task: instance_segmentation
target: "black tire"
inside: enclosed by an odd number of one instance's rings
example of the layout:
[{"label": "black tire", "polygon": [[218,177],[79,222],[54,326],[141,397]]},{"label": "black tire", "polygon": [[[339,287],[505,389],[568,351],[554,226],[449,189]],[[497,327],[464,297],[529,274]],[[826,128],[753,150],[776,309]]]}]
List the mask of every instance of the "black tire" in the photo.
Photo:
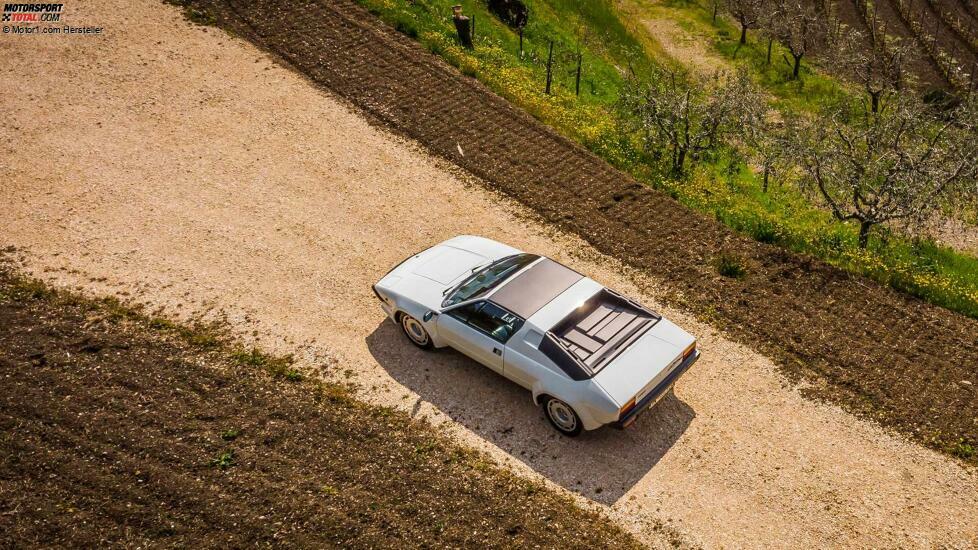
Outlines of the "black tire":
[{"label": "black tire", "polygon": [[580,418],[571,406],[561,400],[547,396],[542,403],[543,412],[552,426],[559,432],[564,435],[570,437],[574,437],[580,434],[583,428],[583,425]]},{"label": "black tire", "polygon": [[399,317],[399,323],[403,332],[410,342],[421,349],[428,350],[433,349],[433,344],[430,336],[425,329],[421,322],[409,315],[402,313]]}]

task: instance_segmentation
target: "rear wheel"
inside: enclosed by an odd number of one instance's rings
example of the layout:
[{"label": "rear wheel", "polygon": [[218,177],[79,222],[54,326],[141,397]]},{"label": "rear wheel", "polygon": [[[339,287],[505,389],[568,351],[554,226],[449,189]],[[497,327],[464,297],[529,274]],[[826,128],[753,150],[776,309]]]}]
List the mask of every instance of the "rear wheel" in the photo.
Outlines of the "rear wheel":
[{"label": "rear wheel", "polygon": [[400,318],[400,324],[404,333],[413,344],[423,349],[429,349],[433,348],[430,336],[420,321],[406,314],[402,314]]},{"label": "rear wheel", "polygon": [[553,427],[566,436],[573,437],[581,433],[583,426],[579,417],[572,407],[560,400],[552,397],[547,397],[542,404],[544,412]]}]

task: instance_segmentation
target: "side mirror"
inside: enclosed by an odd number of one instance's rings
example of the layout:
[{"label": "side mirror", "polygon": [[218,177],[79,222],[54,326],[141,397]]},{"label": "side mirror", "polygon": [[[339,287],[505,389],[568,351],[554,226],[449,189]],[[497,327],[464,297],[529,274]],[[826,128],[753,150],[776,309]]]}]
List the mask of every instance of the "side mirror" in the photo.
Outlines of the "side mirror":
[{"label": "side mirror", "polygon": [[423,316],[423,321],[425,322],[429,322],[434,316],[438,315],[438,313],[428,310]]}]

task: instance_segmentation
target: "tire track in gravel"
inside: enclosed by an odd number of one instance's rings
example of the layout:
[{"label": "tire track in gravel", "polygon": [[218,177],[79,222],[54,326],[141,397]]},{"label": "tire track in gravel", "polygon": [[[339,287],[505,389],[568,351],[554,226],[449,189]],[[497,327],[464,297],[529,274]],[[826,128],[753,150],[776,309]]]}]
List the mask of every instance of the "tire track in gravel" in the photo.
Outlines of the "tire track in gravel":
[{"label": "tire track in gravel", "polygon": [[[75,23],[98,22],[110,31],[97,39],[0,41],[0,92],[6,97],[30,96],[43,110],[3,108],[0,146],[6,177],[0,189],[0,242],[17,246],[31,272],[57,284],[121,296],[182,317],[225,318],[242,337],[272,351],[297,354],[307,372],[358,383],[362,397],[427,418],[522,475],[540,479],[605,512],[654,546],[674,540],[709,546],[975,546],[976,474],[937,454],[898,438],[833,406],[807,400],[782,377],[769,359],[733,341],[660,300],[669,292],[661,284],[593,250],[581,240],[533,220],[530,211],[492,192],[412,144],[370,125],[346,105],[273,62],[249,44],[215,30],[186,25],[175,8],[157,2],[73,2]],[[626,431],[600,430],[573,441],[555,436],[526,392],[452,352],[426,354],[411,347],[381,313],[369,285],[410,253],[462,232],[481,234],[556,258],[655,307],[699,337],[704,357],[677,386],[675,395]],[[569,161],[589,166],[587,158],[568,154]],[[34,63],[46,70],[22,71]]]},{"label": "tire track in gravel", "polygon": [[[546,127],[388,27],[349,0],[282,3],[272,0],[193,0],[216,13],[222,24],[248,37],[315,82],[349,100],[380,123],[421,142],[427,149],[476,175],[492,189],[501,191],[561,228],[580,236],[600,251],[660,280],[669,289],[669,303],[690,309],[720,325],[735,338],[774,357],[790,378],[814,383],[808,391],[944,451],[960,439],[978,446],[978,392],[961,381],[973,381],[978,363],[978,322],[811,259],[736,235],[722,225],[685,208],[661,192],[647,188]],[[749,274],[743,281],[718,277],[712,264],[720,253],[739,255],[749,263]]]}]

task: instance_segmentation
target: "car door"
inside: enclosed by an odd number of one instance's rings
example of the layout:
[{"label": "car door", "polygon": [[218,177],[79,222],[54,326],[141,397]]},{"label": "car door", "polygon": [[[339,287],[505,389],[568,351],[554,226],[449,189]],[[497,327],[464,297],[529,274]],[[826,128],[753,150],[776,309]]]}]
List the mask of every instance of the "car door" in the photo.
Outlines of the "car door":
[{"label": "car door", "polygon": [[504,366],[505,342],[522,326],[523,320],[506,310],[488,301],[479,301],[447,310],[438,319],[438,332],[452,347],[501,374]]}]

